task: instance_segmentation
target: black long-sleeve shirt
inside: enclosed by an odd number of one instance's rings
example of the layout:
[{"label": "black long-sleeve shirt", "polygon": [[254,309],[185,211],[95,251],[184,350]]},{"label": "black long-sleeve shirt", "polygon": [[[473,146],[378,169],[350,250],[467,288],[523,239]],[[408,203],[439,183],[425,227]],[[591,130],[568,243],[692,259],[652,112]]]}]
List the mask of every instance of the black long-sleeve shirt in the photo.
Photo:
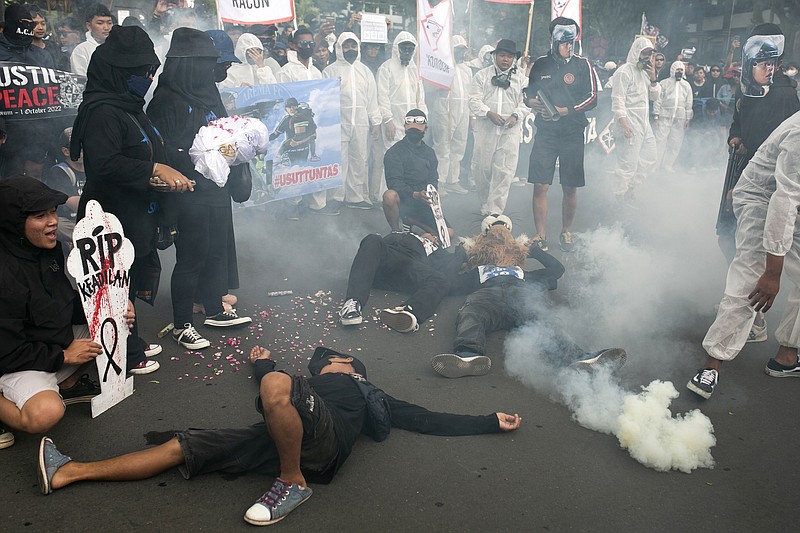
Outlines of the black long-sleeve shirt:
[{"label": "black long-sleeve shirt", "polygon": [[401,201],[411,200],[413,192],[426,190],[428,184],[437,185],[439,180],[438,175],[438,161],[433,149],[423,142],[416,144],[411,143],[406,137],[391,146],[384,156],[384,164],[387,188],[397,192]]}]

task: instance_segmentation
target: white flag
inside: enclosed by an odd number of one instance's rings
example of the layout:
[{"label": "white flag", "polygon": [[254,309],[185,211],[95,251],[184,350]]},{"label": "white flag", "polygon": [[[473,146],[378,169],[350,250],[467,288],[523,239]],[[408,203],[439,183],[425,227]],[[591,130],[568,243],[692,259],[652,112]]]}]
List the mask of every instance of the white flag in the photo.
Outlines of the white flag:
[{"label": "white flag", "polygon": [[452,29],[452,9],[450,0],[444,0],[434,7],[430,6],[428,0],[418,0],[419,38],[419,69],[421,79],[439,87],[449,89],[454,75],[454,64],[451,41]]},{"label": "white flag", "polygon": [[266,24],[283,22],[295,19],[294,0],[218,0],[219,17],[226,23],[253,25],[251,24]]}]

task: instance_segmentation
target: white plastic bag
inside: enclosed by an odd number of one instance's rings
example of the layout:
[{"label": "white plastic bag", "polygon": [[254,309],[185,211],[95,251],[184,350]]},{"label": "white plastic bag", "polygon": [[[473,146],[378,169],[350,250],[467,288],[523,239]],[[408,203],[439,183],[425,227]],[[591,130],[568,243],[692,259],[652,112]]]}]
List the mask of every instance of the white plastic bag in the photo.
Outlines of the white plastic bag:
[{"label": "white plastic bag", "polygon": [[237,116],[219,118],[200,128],[189,151],[191,159],[195,166],[195,170],[222,188],[227,182],[230,170],[230,166],[250,161],[258,155],[266,154],[269,143],[269,133],[265,125],[259,120],[253,118]]}]

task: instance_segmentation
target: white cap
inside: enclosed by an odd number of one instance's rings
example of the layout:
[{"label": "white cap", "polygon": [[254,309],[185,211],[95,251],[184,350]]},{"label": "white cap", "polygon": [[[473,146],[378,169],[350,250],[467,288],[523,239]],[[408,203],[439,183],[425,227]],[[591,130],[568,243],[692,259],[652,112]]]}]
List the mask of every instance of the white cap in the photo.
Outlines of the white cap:
[{"label": "white cap", "polygon": [[491,227],[497,224],[501,224],[507,227],[510,232],[512,229],[512,224],[511,220],[508,216],[501,214],[493,213],[483,218],[481,225],[481,229],[484,234],[488,232]]}]

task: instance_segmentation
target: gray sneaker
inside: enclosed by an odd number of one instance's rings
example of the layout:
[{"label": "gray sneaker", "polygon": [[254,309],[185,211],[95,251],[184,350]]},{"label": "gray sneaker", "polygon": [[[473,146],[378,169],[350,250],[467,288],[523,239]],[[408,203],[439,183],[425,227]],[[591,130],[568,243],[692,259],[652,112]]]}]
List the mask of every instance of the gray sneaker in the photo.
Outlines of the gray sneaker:
[{"label": "gray sneaker", "polygon": [[434,371],[440,375],[447,378],[458,378],[468,376],[480,376],[488,374],[491,368],[491,360],[488,356],[474,354],[467,356],[463,356],[453,353],[444,353],[434,356],[431,360],[431,365]]},{"label": "gray sneaker", "polygon": [[44,436],[40,442],[37,465],[37,480],[41,491],[43,495],[47,495],[53,492],[51,485],[52,479],[57,470],[67,463],[72,461],[72,458],[64,455],[59,452],[51,439]]},{"label": "gray sneaker", "polygon": [[245,513],[244,520],[252,525],[261,526],[271,525],[283,519],[292,511],[311,497],[314,492],[308,487],[302,488],[298,485],[276,478],[270,489],[261,496]]}]

